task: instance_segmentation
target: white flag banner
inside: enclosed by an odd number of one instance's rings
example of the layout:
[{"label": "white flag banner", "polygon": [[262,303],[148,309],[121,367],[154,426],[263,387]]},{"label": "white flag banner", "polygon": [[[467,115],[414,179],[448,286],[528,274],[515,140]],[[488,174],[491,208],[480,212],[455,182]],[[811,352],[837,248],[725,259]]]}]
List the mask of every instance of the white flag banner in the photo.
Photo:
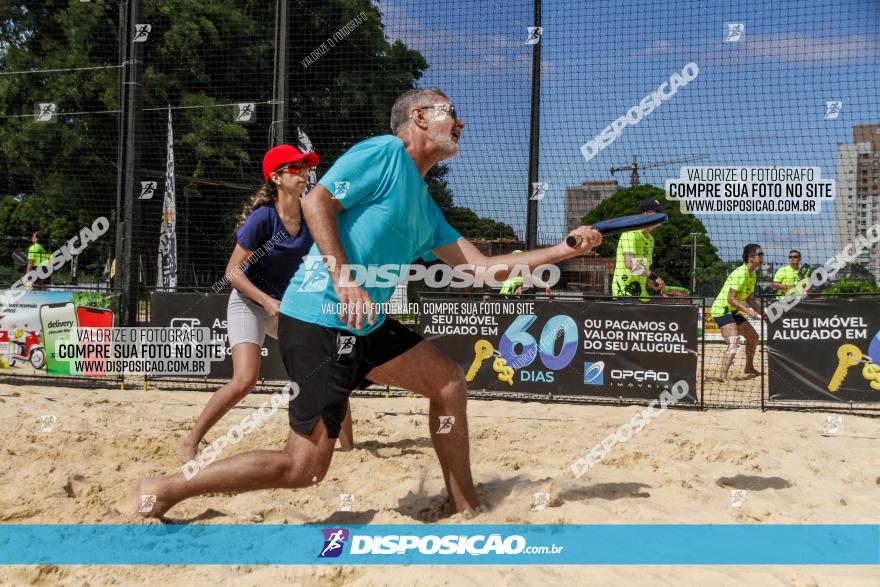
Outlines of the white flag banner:
[{"label": "white flag banner", "polygon": [[[297,144],[295,145],[301,152],[313,152],[314,148],[308,136],[297,126]],[[304,193],[308,194],[317,182],[317,174],[315,169],[311,169],[308,174],[308,180],[306,189]]]},{"label": "white flag banner", "polygon": [[167,150],[165,188],[163,201],[162,222],[159,240],[157,286],[165,288],[175,288],[177,284],[177,253],[176,230],[176,213],[173,138],[171,110],[169,106],[168,113]]}]

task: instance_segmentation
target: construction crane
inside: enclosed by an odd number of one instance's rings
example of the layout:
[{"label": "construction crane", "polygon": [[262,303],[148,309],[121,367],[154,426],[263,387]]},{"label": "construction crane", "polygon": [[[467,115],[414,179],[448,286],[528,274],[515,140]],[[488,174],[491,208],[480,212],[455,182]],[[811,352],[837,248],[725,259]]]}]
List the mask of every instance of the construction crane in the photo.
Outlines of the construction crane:
[{"label": "construction crane", "polygon": [[633,159],[630,165],[623,167],[611,167],[609,172],[613,175],[617,172],[625,171],[629,170],[631,174],[631,187],[639,186],[639,170],[651,169],[679,163],[683,163],[707,159],[709,155],[703,155],[695,156],[683,159],[663,161],[654,163],[640,164],[637,155],[633,155]]}]

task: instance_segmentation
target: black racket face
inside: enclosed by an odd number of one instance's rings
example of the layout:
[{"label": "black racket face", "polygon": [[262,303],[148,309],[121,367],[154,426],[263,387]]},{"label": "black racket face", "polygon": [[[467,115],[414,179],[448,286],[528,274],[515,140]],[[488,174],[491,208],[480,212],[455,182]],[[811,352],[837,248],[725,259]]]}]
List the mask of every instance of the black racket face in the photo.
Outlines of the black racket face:
[{"label": "black racket face", "polygon": [[620,217],[598,222],[592,225],[592,228],[600,232],[604,235],[611,235],[646,227],[661,224],[668,219],[667,213],[659,213],[657,214],[640,214]]},{"label": "black racket face", "polygon": [[[591,228],[603,234],[603,236],[610,236],[633,230],[661,224],[665,222],[668,218],[667,214],[663,213],[657,213],[655,214],[641,214],[619,217],[598,222],[593,224]],[[569,246],[573,247],[577,246],[579,240],[572,236],[568,236],[565,241]]]},{"label": "black racket face", "polygon": [[800,279],[802,279],[808,276],[812,267],[808,264],[803,264],[799,270],[798,275]]},{"label": "black racket face", "polygon": [[28,260],[27,255],[21,250],[14,250],[12,253],[12,257],[15,263],[26,265]]}]

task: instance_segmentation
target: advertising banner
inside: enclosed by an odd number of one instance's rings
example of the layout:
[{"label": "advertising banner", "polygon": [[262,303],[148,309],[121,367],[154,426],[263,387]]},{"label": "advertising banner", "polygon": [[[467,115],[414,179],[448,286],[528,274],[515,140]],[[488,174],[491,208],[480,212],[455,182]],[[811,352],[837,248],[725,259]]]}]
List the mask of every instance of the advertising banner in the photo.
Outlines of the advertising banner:
[{"label": "advertising banner", "polygon": [[469,389],[535,394],[576,395],[654,399],[680,379],[689,385],[689,394],[682,402],[696,403],[697,335],[699,312],[693,306],[610,302],[567,302],[536,300],[494,301],[459,299],[423,299],[420,308],[420,334],[457,362],[466,373]]},{"label": "advertising banner", "polygon": [[[42,331],[39,314],[39,309],[42,305],[72,301],[73,292],[67,291],[27,291],[24,296],[0,310],[0,329],[10,331],[21,329],[25,331],[33,331],[39,335]],[[0,297],[10,292],[5,290],[0,292]]]},{"label": "advertising banner", "polygon": [[[7,356],[0,358],[0,364],[7,364],[10,368],[43,371],[50,375],[105,377],[106,372],[92,371],[81,372],[73,361],[61,360],[55,356],[56,343],[77,341],[77,328],[90,328],[109,327],[113,326],[113,315],[111,309],[112,295],[106,292],[72,291],[28,291],[19,298],[16,294],[15,301],[3,306],[0,312],[0,336],[9,340],[9,345],[6,349]],[[0,291],[0,299],[13,292]]]},{"label": "advertising banner", "polygon": [[[151,296],[150,327],[210,327],[212,340],[223,341],[225,360],[211,362],[210,377],[227,379],[232,377],[233,373],[232,361],[228,345],[227,322],[227,306],[229,294],[176,293],[172,292],[153,292]],[[277,341],[267,334],[262,348],[260,378],[268,380],[287,380],[287,375],[281,360]]]},{"label": "advertising banner", "polygon": [[852,298],[848,299],[805,299],[769,325],[769,400],[816,400],[863,403],[880,401],[880,299]]}]

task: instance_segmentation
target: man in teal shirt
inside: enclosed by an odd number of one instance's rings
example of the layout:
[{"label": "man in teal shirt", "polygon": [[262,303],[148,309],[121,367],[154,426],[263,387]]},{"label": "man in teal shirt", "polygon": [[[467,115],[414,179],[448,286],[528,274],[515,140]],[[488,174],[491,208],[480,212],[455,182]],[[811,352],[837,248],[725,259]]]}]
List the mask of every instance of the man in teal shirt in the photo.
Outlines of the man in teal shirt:
[{"label": "man in teal shirt", "polygon": [[137,481],[131,488],[133,514],[140,495],[157,496],[149,515],[160,516],[181,500],[197,494],[286,487],[307,487],[320,481],[327,473],[350,391],[370,381],[414,391],[428,397],[430,433],[453,508],[460,513],[479,506],[470,468],[466,378],[460,366],[406,327],[385,316],[378,304],[390,298],[401,271],[361,286],[344,279],[351,265],[375,268],[437,258],[452,267],[467,265],[475,272],[500,264],[508,268],[493,275],[498,281],[507,278],[516,263],[532,268],[585,254],[601,243],[601,234],[581,226],[569,233],[583,240],[575,249],[565,244],[521,253],[487,257],[450,227],[429,194],[424,177],[435,164],[459,155],[458,143],[464,124],[445,93],[437,88],[410,90],[395,101],[391,116],[392,135],[369,138],[343,154],[304,199],[302,205],[315,245],[292,279],[282,300],[279,322],[279,347],[294,391],[289,406],[290,432],[285,450],[250,452],[214,463],[187,481],[182,474]]},{"label": "man in teal shirt", "polygon": [[[326,311],[339,305],[347,312],[351,299],[346,298],[343,306],[331,275],[334,268],[342,278],[342,265],[368,266],[372,264],[391,265],[404,268],[416,259],[435,260],[432,250],[455,242],[462,238],[447,222],[429,193],[420,171],[398,136],[384,135],[361,141],[346,152],[317,183],[331,195],[330,203],[341,207],[333,219],[342,251],[324,252],[315,244],[294,276],[282,299],[281,313],[299,320],[334,328],[342,326],[338,313]],[[382,283],[365,285],[363,289],[373,304],[368,306],[368,310],[390,299],[402,271],[398,268]],[[366,324],[348,321],[351,334],[365,335],[377,330],[385,320],[384,313],[374,312],[374,319]],[[336,257],[336,267],[328,268],[322,260],[328,253]]]}]

